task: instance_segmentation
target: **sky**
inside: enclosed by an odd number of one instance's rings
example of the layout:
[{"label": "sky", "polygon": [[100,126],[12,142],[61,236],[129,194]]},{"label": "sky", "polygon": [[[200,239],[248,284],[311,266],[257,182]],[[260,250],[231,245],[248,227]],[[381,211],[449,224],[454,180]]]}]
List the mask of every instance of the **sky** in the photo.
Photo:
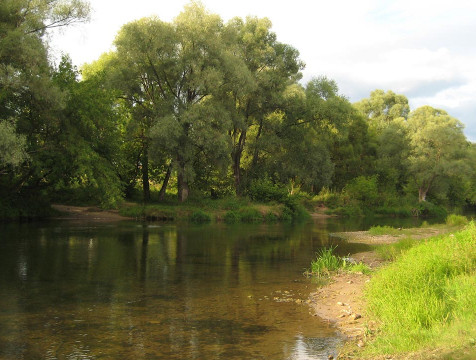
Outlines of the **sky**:
[{"label": "sky", "polygon": [[[332,0],[295,0],[291,1],[259,0],[228,1],[224,0],[201,0],[208,11],[220,15],[225,22],[236,16],[244,18],[249,15],[269,18],[272,22],[278,41],[291,45],[299,51],[301,60],[306,63],[302,81],[303,85],[314,77],[325,76],[336,81],[342,94],[352,102],[369,97],[371,91],[377,89],[390,90],[408,97],[412,110],[424,105],[428,105],[445,110],[465,124],[465,133],[469,140],[476,143],[476,1],[472,0]],[[53,34],[51,43],[53,52],[58,59],[61,53],[68,53],[77,66],[94,61],[103,53],[113,49],[114,38],[123,24],[148,16],[157,16],[164,21],[172,21],[189,1],[184,0],[90,0],[92,11],[90,22],[69,27]]]}]

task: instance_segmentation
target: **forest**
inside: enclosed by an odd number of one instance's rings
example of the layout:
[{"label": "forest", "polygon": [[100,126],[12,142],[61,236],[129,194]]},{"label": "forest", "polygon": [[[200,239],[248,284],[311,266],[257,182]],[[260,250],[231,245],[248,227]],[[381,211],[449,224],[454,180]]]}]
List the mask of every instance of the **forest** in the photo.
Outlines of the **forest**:
[{"label": "forest", "polygon": [[201,3],[192,2],[170,23],[155,17],[143,18],[124,25],[117,34],[112,51],[104,53],[99,59],[78,69],[66,54],[57,64],[51,58],[48,37],[48,30],[89,20],[89,4],[80,0],[5,0],[0,3],[0,218],[34,217],[43,214],[51,203],[95,204],[105,208],[116,208],[125,200],[141,203],[185,203],[202,199],[247,198],[259,202],[273,201],[282,202],[291,197],[326,206],[341,214],[361,214],[370,208],[380,213],[395,214],[402,209],[413,215],[443,208],[453,210],[474,209],[476,202],[476,145],[465,137],[463,124],[444,110],[426,106],[411,110],[407,96],[388,90],[375,89],[364,99],[353,104],[340,92],[336,82],[324,76],[302,83],[303,60],[292,45],[279,42],[268,18],[234,18],[227,22],[207,11]]}]

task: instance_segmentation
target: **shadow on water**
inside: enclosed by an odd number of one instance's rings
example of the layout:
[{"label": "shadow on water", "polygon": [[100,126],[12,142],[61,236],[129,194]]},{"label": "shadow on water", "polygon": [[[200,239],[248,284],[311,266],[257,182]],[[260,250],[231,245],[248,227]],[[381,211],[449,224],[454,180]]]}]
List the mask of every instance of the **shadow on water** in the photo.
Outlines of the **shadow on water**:
[{"label": "shadow on water", "polygon": [[[320,248],[335,245],[335,239],[329,238],[329,232],[361,228],[363,223],[342,223],[332,219],[327,221],[300,225],[263,224],[232,226],[213,224],[202,226],[163,224],[143,224],[131,222],[115,224],[84,224],[76,223],[18,224],[2,225],[0,250],[0,358],[93,359],[101,358],[172,359],[192,358],[223,359],[322,359],[333,353],[342,340],[328,324],[315,317],[310,317],[307,305],[297,304],[294,300],[305,300],[315,287],[302,273]],[[349,244],[339,241],[337,253],[344,255],[367,250],[364,244]],[[274,301],[285,293],[293,300],[288,302]]]}]

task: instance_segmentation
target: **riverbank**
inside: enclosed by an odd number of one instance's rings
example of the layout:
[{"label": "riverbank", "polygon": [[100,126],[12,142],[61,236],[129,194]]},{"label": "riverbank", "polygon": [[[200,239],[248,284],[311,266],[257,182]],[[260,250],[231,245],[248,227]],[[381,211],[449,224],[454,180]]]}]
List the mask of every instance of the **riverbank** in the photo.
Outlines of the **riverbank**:
[{"label": "riverbank", "polygon": [[53,216],[53,219],[57,219],[77,221],[83,221],[106,222],[127,220],[131,220],[133,218],[120,215],[118,210],[103,210],[97,207],[93,206],[76,206],[68,205],[54,204],[50,206],[57,212],[57,215]]},{"label": "riverbank", "polygon": [[[389,351],[383,355],[378,355],[379,350],[375,350],[375,342],[385,335],[385,323],[369,310],[368,288],[375,283],[375,279],[389,267],[389,261],[383,258],[381,251],[374,251],[359,253],[352,256],[357,262],[362,262],[372,269],[371,275],[359,274],[342,271],[334,275],[327,284],[320,288],[310,296],[312,310],[314,314],[323,318],[334,324],[339,331],[347,336],[349,340],[341,351],[339,358],[345,359],[471,359],[475,349],[462,344],[455,350],[453,344],[446,346],[439,343],[439,351],[426,350],[420,351],[406,351],[398,350],[396,354]],[[355,232],[334,234],[334,236],[345,239],[350,242],[365,243],[371,245],[385,245],[389,248],[396,248],[410,236],[418,243],[426,243],[428,238],[430,243],[438,240],[435,236],[445,234],[444,238],[453,239],[458,228],[440,225],[433,227],[407,229],[391,234],[372,235],[368,232]],[[395,322],[402,316],[397,309],[395,315]],[[397,265],[396,272],[400,271],[397,264],[391,263],[392,267]],[[399,276],[395,275],[395,279]]]}]

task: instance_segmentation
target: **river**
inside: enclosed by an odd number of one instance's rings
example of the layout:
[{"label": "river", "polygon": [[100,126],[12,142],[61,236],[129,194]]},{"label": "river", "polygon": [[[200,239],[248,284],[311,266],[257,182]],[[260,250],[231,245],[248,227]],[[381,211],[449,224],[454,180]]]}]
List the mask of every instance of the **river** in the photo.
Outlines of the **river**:
[{"label": "river", "polygon": [[[310,307],[304,302],[317,285],[302,275],[318,249],[331,245],[329,232],[355,230],[369,227],[362,219],[354,223],[333,219],[324,219],[306,224],[289,225],[277,224],[202,225],[128,222],[110,223],[53,222],[0,225],[0,359],[297,359],[327,359],[344,340],[331,325],[310,313]],[[339,242],[337,250],[342,255],[367,250],[366,245],[355,245]]]}]

